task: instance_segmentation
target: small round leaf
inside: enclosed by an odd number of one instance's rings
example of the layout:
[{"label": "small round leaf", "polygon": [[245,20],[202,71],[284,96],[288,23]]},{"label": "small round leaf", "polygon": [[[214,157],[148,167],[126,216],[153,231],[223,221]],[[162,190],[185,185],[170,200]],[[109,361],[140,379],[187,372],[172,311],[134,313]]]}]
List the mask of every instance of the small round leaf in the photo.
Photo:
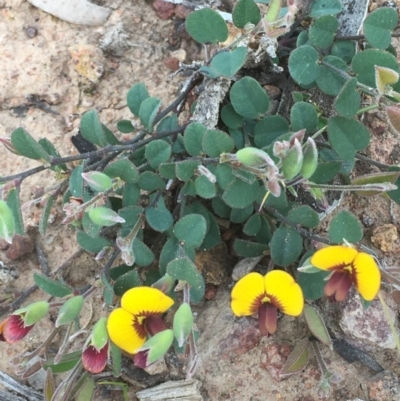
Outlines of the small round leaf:
[{"label": "small round leaf", "polygon": [[363,235],[363,230],[361,224],[357,218],[351,213],[347,211],[343,210],[336,216],[332,220],[330,224],[328,234],[331,241],[338,244],[342,244],[346,240],[351,243],[357,243],[362,239]]},{"label": "small round leaf", "polygon": [[196,41],[200,43],[211,43],[224,42],[228,37],[228,28],[223,18],[215,11],[209,8],[205,8],[200,10],[192,12],[187,18],[185,23],[186,29],[190,36]]},{"label": "small round leaf", "polygon": [[303,243],[301,235],[296,231],[289,227],[280,226],[274,233],[270,242],[271,257],[274,262],[279,266],[285,267],[295,262],[300,255],[303,249]]},{"label": "small round leaf", "polygon": [[205,218],[198,214],[190,214],[181,218],[175,225],[173,231],[178,240],[184,243],[188,246],[196,248],[200,246],[204,239],[206,232],[207,228],[207,224]]}]

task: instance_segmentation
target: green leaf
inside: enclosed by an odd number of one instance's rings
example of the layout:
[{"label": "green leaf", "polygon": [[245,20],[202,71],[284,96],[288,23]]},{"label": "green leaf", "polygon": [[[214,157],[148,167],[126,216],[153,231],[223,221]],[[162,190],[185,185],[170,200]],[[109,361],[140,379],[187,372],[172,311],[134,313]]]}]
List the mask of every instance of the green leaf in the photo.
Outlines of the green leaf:
[{"label": "green leaf", "polygon": [[91,171],[86,173],[82,173],[82,175],[84,179],[91,189],[96,192],[103,192],[107,191],[111,189],[113,185],[112,179],[106,174],[102,173],[98,171]]},{"label": "green leaf", "polygon": [[75,397],[76,401],[92,401],[94,393],[95,387],[95,382],[93,378],[91,377],[85,377],[84,381],[77,391],[76,395]]},{"label": "green leaf", "polygon": [[0,200],[0,238],[3,238],[7,242],[11,244],[12,242],[12,238],[15,233],[15,223],[14,216],[12,211],[5,201]]},{"label": "green leaf", "polygon": [[45,235],[49,218],[51,211],[51,209],[53,205],[55,200],[55,196],[54,195],[50,195],[47,200],[40,219],[39,224],[39,231],[41,235]]},{"label": "green leaf", "polygon": [[223,106],[221,110],[221,118],[224,124],[229,128],[235,129],[243,125],[244,121],[244,118],[236,112],[231,104],[226,104],[228,105]]},{"label": "green leaf", "polygon": [[305,129],[307,134],[312,132],[316,130],[318,122],[318,117],[317,112],[312,104],[305,102],[298,102],[293,105],[290,114],[290,116],[292,131],[296,132]]},{"label": "green leaf", "polygon": [[298,48],[291,52],[288,65],[290,74],[295,81],[301,85],[309,85],[313,83],[317,78],[318,74],[318,60],[319,56],[317,51],[313,47],[308,45],[305,45]]},{"label": "green leaf", "polygon": [[165,206],[164,200],[161,196],[155,207],[147,207],[145,213],[146,219],[149,225],[155,230],[159,232],[163,232],[167,230],[172,226],[173,222],[173,218],[170,212]]},{"label": "green leaf", "polygon": [[341,58],[347,64],[351,62],[355,54],[355,42],[351,41],[335,41],[331,49],[331,55],[337,57]]},{"label": "green leaf", "polygon": [[120,297],[127,291],[132,288],[142,285],[142,280],[141,282],[140,276],[136,268],[133,270],[128,272],[117,279],[114,285],[114,291],[116,296],[120,296]]},{"label": "green leaf", "polygon": [[317,18],[326,15],[335,15],[341,12],[342,10],[342,5],[340,0],[315,0],[312,5],[310,11],[309,17],[313,18]]},{"label": "green leaf", "polygon": [[256,119],[261,115],[266,113],[269,107],[269,98],[266,92],[255,79],[248,77],[244,77],[233,84],[230,93],[230,98],[233,107],[238,114],[249,119]]},{"label": "green leaf", "polygon": [[200,247],[201,250],[207,250],[211,249],[216,246],[221,242],[221,237],[219,227],[215,218],[211,213],[207,211],[208,212],[209,222],[208,226],[209,228],[207,233]]},{"label": "green leaf", "polygon": [[179,346],[183,346],[192,330],[194,320],[192,312],[189,303],[182,303],[181,305],[175,313],[173,323],[173,330],[174,334]]},{"label": "green leaf", "polygon": [[162,133],[168,131],[176,130],[178,127],[178,118],[176,114],[172,114],[163,118],[157,125],[156,132],[158,133]]},{"label": "green leaf", "polygon": [[270,225],[269,222],[266,217],[262,216],[261,219],[261,228],[257,234],[256,233],[255,239],[260,243],[268,245],[272,237],[272,230]]},{"label": "green leaf", "polygon": [[375,66],[387,67],[399,73],[399,68],[398,63],[395,57],[390,53],[386,51],[374,49],[368,49],[357,53],[354,57],[351,65],[353,70],[357,75],[358,81],[370,87],[374,88],[376,87],[375,78]]},{"label": "green leaf", "polygon": [[244,134],[242,129],[240,128],[232,129],[234,128],[228,128],[229,133],[233,140],[237,149],[242,149],[245,145],[245,139]]},{"label": "green leaf", "polygon": [[154,140],[147,145],[145,149],[145,155],[149,162],[151,167],[158,168],[160,164],[168,161],[171,155],[171,146],[165,141],[161,139],[157,139],[159,140]]},{"label": "green leaf", "polygon": [[260,243],[253,242],[236,238],[233,245],[234,249],[238,256],[243,257],[255,257],[265,255],[269,249],[268,245]]},{"label": "green leaf", "polygon": [[310,206],[306,205],[297,206],[290,210],[287,217],[292,223],[301,225],[308,228],[314,228],[319,224],[319,220],[318,213],[313,210]]},{"label": "green leaf", "polygon": [[232,17],[233,23],[237,28],[244,28],[246,24],[250,23],[256,26],[260,22],[261,18],[260,10],[253,0],[239,0],[236,4],[232,13]]},{"label": "green leaf", "polygon": [[206,176],[200,175],[202,176],[197,177],[194,182],[197,195],[205,199],[210,199],[215,197],[216,193],[216,188],[215,184],[210,181]]},{"label": "green leaf", "polygon": [[196,248],[200,247],[200,246],[204,239],[206,232],[207,226],[206,221],[204,217],[198,214],[190,214],[181,218],[175,225],[173,231],[178,240],[184,243],[188,246]]},{"label": "green leaf", "polygon": [[207,131],[207,127],[202,124],[197,122],[192,122],[194,123],[189,124],[187,128],[185,129],[183,138],[186,151],[192,156],[198,156],[203,152],[202,142],[204,135]]},{"label": "green leaf", "polygon": [[102,124],[99,119],[98,113],[94,110],[90,110],[83,115],[80,122],[80,129],[82,136],[90,142],[101,147],[105,146],[108,144]]},{"label": "green leaf", "polygon": [[[56,148],[54,146],[52,142],[51,142],[46,138],[40,138],[38,142],[40,146],[44,149],[47,154],[54,157],[60,157],[60,155]],[[56,171],[63,171],[67,172],[68,170],[67,166],[64,164],[59,164],[59,165],[52,167],[51,166],[51,170]]]},{"label": "green leaf", "polygon": [[139,117],[141,122],[145,128],[149,131],[153,131],[153,123],[156,116],[161,106],[161,100],[157,98],[153,97],[149,97],[142,102],[140,108],[139,113]]},{"label": "green leaf", "polygon": [[[398,179],[400,175],[400,171],[393,171],[391,172],[383,172],[375,173],[359,176],[351,180],[351,184],[356,185],[374,184],[385,183],[394,183]],[[356,191],[361,196],[372,196],[377,195],[382,193],[382,191]],[[388,193],[393,192],[389,191]]]},{"label": "green leaf", "polygon": [[258,121],[255,127],[254,132],[254,141],[258,148],[263,148],[270,145],[278,138],[282,135],[288,133],[290,129],[289,125],[286,119],[279,115],[275,115],[271,116],[268,116]]},{"label": "green leaf", "polygon": [[297,281],[301,288],[303,292],[304,298],[310,300],[314,300],[318,299],[322,297],[324,293],[324,288],[327,282],[326,280],[327,276],[332,273],[325,271],[318,271],[320,272],[309,274],[311,273],[307,273],[299,272]]},{"label": "green leaf", "polygon": [[391,31],[395,29],[397,25],[398,21],[398,15],[396,10],[390,7],[383,7],[377,9],[370,13],[364,21],[363,27],[363,31],[366,39],[371,46],[376,48],[383,49],[387,49],[391,42]]},{"label": "green leaf", "polygon": [[327,329],[324,322],[319,314],[315,308],[309,305],[305,305],[303,311],[306,322],[312,334],[319,340],[326,345],[330,347],[332,346],[332,342]]},{"label": "green leaf", "polygon": [[308,347],[309,341],[307,337],[296,342],[296,344],[283,366],[279,374],[281,378],[299,372],[306,367],[309,359]]},{"label": "green leaf", "polygon": [[68,324],[75,320],[79,315],[84,303],[84,299],[82,295],[78,295],[68,299],[59,309],[57,318],[55,324],[56,327],[60,327],[60,326]]},{"label": "green leaf", "polygon": [[40,144],[26,131],[22,128],[16,128],[11,134],[11,142],[16,151],[20,153],[21,155],[31,159],[38,160],[42,160],[50,162],[50,156]]},{"label": "green leaf", "polygon": [[223,200],[227,203],[227,205],[233,208],[244,208],[253,203],[257,199],[259,191],[259,183],[256,181],[252,184],[245,183],[245,182],[239,179],[235,178],[226,188],[222,196]]},{"label": "green leaf", "polygon": [[165,243],[160,255],[159,262],[159,266],[160,274],[163,275],[166,273],[166,267],[170,261],[176,258],[187,256],[192,260],[196,259],[195,258],[195,249],[184,244],[182,245],[175,237],[171,237]]},{"label": "green leaf", "polygon": [[14,188],[8,192],[7,200],[7,204],[12,212],[14,219],[14,229],[16,234],[24,235],[25,233],[21,208],[19,192],[19,188]]},{"label": "green leaf", "polygon": [[81,350],[70,353],[62,355],[61,360],[56,363],[54,362],[54,358],[50,358],[43,362],[43,368],[46,369],[50,368],[53,373],[61,373],[69,371],[81,360],[82,355],[82,351]]},{"label": "green leaf", "polygon": [[108,165],[103,172],[112,178],[119,177],[127,183],[136,183],[139,177],[139,173],[135,165],[127,158],[122,158]]},{"label": "green leaf", "polygon": [[158,175],[157,174],[150,171],[146,171],[139,175],[139,177],[138,184],[141,189],[147,191],[153,191],[157,189],[164,189],[165,187],[165,182],[163,178],[162,178]]},{"label": "green leaf", "polygon": [[243,232],[247,235],[252,236],[256,235],[260,230],[261,228],[261,219],[260,215],[256,214],[253,214],[247,221],[243,228]]},{"label": "green leaf", "polygon": [[[286,195],[286,191],[282,190],[280,196],[278,197],[273,196],[269,195],[265,203],[265,206],[270,206],[275,208],[279,211],[283,211],[284,210],[288,207],[288,203]],[[259,202],[260,204],[262,199],[262,197]]]},{"label": "green leaf", "polygon": [[83,179],[82,175],[83,171],[83,165],[80,165],[76,167],[75,168],[72,172],[69,179],[69,189],[73,197],[82,198],[83,198]]},{"label": "green leaf", "polygon": [[202,275],[197,269],[195,265],[188,257],[174,259],[167,264],[166,271],[173,279],[178,280],[186,281],[190,286],[190,291],[191,301],[195,303],[199,302],[203,299],[205,291],[205,283]]},{"label": "green leaf", "polygon": [[172,162],[168,162],[170,163],[161,163],[158,169],[160,176],[167,179],[175,179],[177,178],[176,173],[176,163]]},{"label": "green leaf", "polygon": [[126,183],[124,186],[123,190],[123,194],[122,205],[124,207],[136,205],[139,199],[140,195],[140,187],[136,184]]},{"label": "green leaf", "polygon": [[218,130],[207,130],[203,138],[202,143],[203,148],[205,153],[212,157],[219,157],[221,153],[228,153],[233,150],[235,145],[233,139],[229,135],[222,131]]},{"label": "green leaf", "polygon": [[209,8],[205,8],[200,10],[192,12],[187,18],[185,24],[188,34],[196,41],[200,43],[211,43],[224,42],[228,37],[228,28],[223,18],[215,11]]},{"label": "green leaf", "polygon": [[92,238],[82,231],[78,231],[77,234],[77,241],[80,246],[87,251],[93,253],[97,253],[101,251],[104,247],[111,246],[111,244],[109,241],[102,237]]},{"label": "green leaf", "polygon": [[[226,51],[219,53],[213,57],[210,64],[213,69],[219,74],[227,77],[231,77],[235,75],[243,65],[245,63],[247,54],[247,47],[238,47],[231,51]],[[250,0],[248,1],[254,1]]]},{"label": "green leaf", "polygon": [[136,128],[133,126],[131,121],[129,120],[121,120],[117,122],[117,129],[122,133],[130,133],[134,132]]},{"label": "green leaf", "polygon": [[[325,93],[329,95],[336,96],[346,82],[346,78],[342,76],[337,72],[324,65],[318,65],[318,75],[316,81],[316,83],[321,90]],[[324,57],[323,61],[339,70],[341,70],[346,73],[347,69],[346,63],[341,59],[332,55]]]},{"label": "green leaf", "polygon": [[230,216],[230,221],[233,223],[240,224],[247,220],[252,214],[254,211],[254,205],[250,204],[244,208],[238,209],[233,208],[231,211]]},{"label": "green leaf", "polygon": [[367,128],[360,122],[354,119],[348,119],[339,116],[335,116],[328,119],[328,137],[333,149],[343,160],[348,160],[354,158],[356,152],[361,150],[368,146],[370,139],[370,134]]},{"label": "green leaf", "polygon": [[231,182],[235,179],[235,176],[233,175],[232,168],[230,165],[226,164],[218,164],[215,173],[217,180],[217,182],[221,189],[226,189]]},{"label": "green leaf", "polygon": [[135,238],[132,244],[132,251],[135,258],[135,262],[138,266],[142,266],[141,267],[150,265],[153,261],[155,257],[154,254],[149,247],[145,244],[139,239]]},{"label": "green leaf", "polygon": [[196,170],[197,172],[197,167],[201,164],[199,161],[193,160],[184,160],[184,161],[177,163],[176,164],[176,174],[178,178],[182,181],[186,181],[189,180],[194,174]]},{"label": "green leaf", "polygon": [[361,100],[360,95],[357,90],[357,78],[352,78],[346,82],[340,91],[335,101],[334,106],[336,110],[342,117],[349,118],[355,116],[360,107]]},{"label": "green leaf", "polygon": [[114,344],[110,342],[111,356],[113,372],[114,377],[119,377],[121,373],[122,359],[122,353],[120,349]]},{"label": "green leaf", "polygon": [[133,85],[130,89],[127,94],[127,104],[130,110],[135,116],[139,117],[140,108],[143,101],[150,97],[146,87],[143,83],[138,83]]},{"label": "green leaf", "polygon": [[222,218],[227,219],[228,219],[230,215],[231,209],[220,197],[216,197],[212,199],[212,207],[215,214]]},{"label": "green leaf", "polygon": [[326,162],[319,163],[316,170],[309,180],[317,184],[321,184],[326,183],[332,180],[339,172],[342,166],[342,163],[338,161],[330,161]]},{"label": "green leaf", "polygon": [[140,349],[140,351],[147,351],[145,355],[146,361],[146,366],[148,366],[155,362],[164,356],[172,344],[174,339],[174,334],[172,330],[168,329],[161,331],[156,334],[148,339],[144,345]]},{"label": "green leaf", "polygon": [[274,262],[279,266],[285,267],[293,263],[297,260],[301,253],[303,249],[303,243],[302,238],[298,232],[289,227],[280,226],[274,233],[270,242],[271,257]]},{"label": "green leaf", "polygon": [[309,29],[309,39],[312,45],[316,47],[321,49],[325,49],[332,45],[335,36],[339,25],[337,18],[331,15],[326,15],[320,17],[313,21]]},{"label": "green leaf", "polygon": [[363,231],[362,226],[357,217],[353,214],[347,211],[343,210],[336,215],[332,220],[329,226],[328,234],[331,241],[338,244],[342,244],[346,240],[351,243],[357,243],[362,239],[363,235]]}]

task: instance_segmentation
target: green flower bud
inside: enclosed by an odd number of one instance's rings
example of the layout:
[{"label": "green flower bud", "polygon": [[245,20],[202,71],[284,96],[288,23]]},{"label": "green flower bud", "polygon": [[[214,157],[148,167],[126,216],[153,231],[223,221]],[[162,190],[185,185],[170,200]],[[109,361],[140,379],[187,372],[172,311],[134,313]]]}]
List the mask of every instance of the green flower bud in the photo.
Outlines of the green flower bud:
[{"label": "green flower bud", "polygon": [[84,300],[83,296],[79,295],[71,298],[66,301],[60,309],[58,315],[55,325],[57,327],[67,324],[71,322],[78,317],[82,308]]},{"label": "green flower bud", "polygon": [[301,146],[298,140],[296,138],[292,147],[288,151],[282,160],[282,172],[285,178],[289,180],[293,179],[300,171],[302,167],[303,159],[303,155]]},{"label": "green flower bud", "polygon": [[107,318],[103,317],[96,323],[92,330],[92,344],[98,351],[102,349],[108,341],[107,322]]},{"label": "green flower bud", "polygon": [[0,200],[0,238],[3,238],[7,243],[12,244],[12,238],[15,232],[15,222],[13,214],[10,208],[4,200]]},{"label": "green flower bud", "polygon": [[49,309],[49,303],[45,301],[39,301],[31,304],[23,308],[17,310],[12,314],[17,315],[22,315],[23,317],[25,327],[30,326],[36,323],[44,317],[47,313]]},{"label": "green flower bud", "polygon": [[174,334],[172,330],[167,329],[156,334],[152,337],[143,345],[139,351],[135,356],[135,365],[144,368],[155,362],[164,356],[172,344],[174,338]]},{"label": "green flower bud", "polygon": [[236,156],[238,161],[243,164],[250,167],[260,167],[268,165],[269,166],[274,166],[275,164],[268,154],[263,150],[252,147],[247,147],[237,151]]},{"label": "green flower bud", "polygon": [[82,173],[82,176],[87,183],[88,183],[92,190],[99,192],[104,192],[112,188],[112,179],[107,175],[103,173],[95,171],[90,171],[92,172]]},{"label": "green flower bud", "polygon": [[124,223],[126,219],[124,219],[117,214],[117,213],[110,209],[105,207],[97,207],[92,209],[88,212],[91,220],[96,224],[100,226],[112,226],[118,223]]},{"label": "green flower bud", "polygon": [[303,163],[301,168],[300,175],[304,178],[308,179],[313,175],[316,170],[318,161],[318,153],[316,145],[312,138],[308,138],[303,153]]},{"label": "green flower bud", "polygon": [[191,332],[193,325],[193,315],[189,304],[183,303],[176,312],[174,316],[173,327],[173,331],[176,339],[180,348],[183,346]]}]

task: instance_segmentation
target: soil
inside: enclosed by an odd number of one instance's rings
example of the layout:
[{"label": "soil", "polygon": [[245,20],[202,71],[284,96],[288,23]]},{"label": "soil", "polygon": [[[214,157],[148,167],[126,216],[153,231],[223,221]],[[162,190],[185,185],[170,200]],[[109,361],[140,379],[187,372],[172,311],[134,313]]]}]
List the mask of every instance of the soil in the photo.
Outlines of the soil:
[{"label": "soil", "polygon": [[[162,19],[150,3],[118,0],[103,0],[95,3],[112,8],[111,16],[103,26],[95,27],[72,25],[43,12],[24,0],[0,0],[0,51],[1,59],[0,80],[0,136],[7,138],[16,127],[23,127],[36,139],[47,137],[64,157],[77,153],[70,140],[71,136],[77,134],[81,115],[94,107],[99,113],[100,118],[116,135],[128,139],[127,135],[118,134],[115,123],[122,119],[131,119],[132,115],[126,105],[126,93],[134,83],[144,82],[150,94],[161,98],[164,108],[177,96],[180,84],[186,79],[182,76],[170,77],[177,59],[187,62],[200,58],[201,49],[179,33],[182,20],[175,18]],[[234,257],[224,258],[229,249],[225,246],[217,249],[218,254],[199,255],[196,261],[209,276],[209,299],[196,309],[200,338],[198,346],[202,362],[196,375],[202,384],[202,393],[205,400],[263,400],[312,401],[318,399],[317,390],[321,377],[316,360],[312,357],[306,370],[279,382],[274,372],[282,365],[298,339],[306,335],[304,321],[281,317],[277,334],[270,338],[260,337],[253,319],[235,319],[230,311],[229,293],[233,283],[229,275],[236,261]],[[18,248],[16,254],[5,250],[0,251],[0,298],[8,294],[19,294],[34,284],[33,273],[42,271],[39,249],[46,255],[49,270],[78,289],[97,279],[102,265],[87,254],[80,254],[65,268],[61,264],[78,251],[74,230],[61,224],[62,212],[58,203],[52,211],[53,219],[44,237],[37,234],[39,219],[43,209],[39,202],[31,202],[55,183],[54,175],[47,171],[25,178],[21,191],[24,220],[31,243],[20,243],[26,255]],[[380,377],[359,362],[350,363],[326,347],[320,348],[330,370],[345,379],[333,387],[331,400],[394,401],[400,399],[399,360],[395,350],[381,350],[378,345],[368,350],[389,374]],[[331,217],[341,210],[349,210],[360,218],[365,230],[363,243],[376,252],[384,267],[395,274],[400,262],[400,243],[397,232],[400,226],[400,207],[385,198],[346,195],[338,208],[324,220],[319,229],[321,233],[325,232]],[[366,154],[375,160],[391,164],[398,163],[399,140],[388,128],[383,114],[368,115],[372,141]],[[50,315],[22,341],[11,346],[0,342],[0,371],[16,377],[14,369],[8,361],[19,354],[37,348],[53,327],[54,316]],[[124,360],[124,380],[129,384],[128,399],[135,400],[137,391],[169,379],[182,379],[181,362],[168,357],[169,372],[151,376],[133,368],[130,360]],[[14,174],[37,166],[37,162],[20,157],[0,148],[0,170],[2,176]],[[99,291],[91,297],[92,312],[88,306],[81,321],[108,315]],[[102,51],[98,45],[106,34],[122,24],[121,47]],[[98,386],[94,400],[123,400],[122,391]],[[373,173],[374,168],[360,161],[354,174]],[[34,291],[28,298],[29,303],[43,298],[41,291]],[[82,349],[84,339],[74,343],[74,349]],[[386,293],[392,289],[385,284]]]}]

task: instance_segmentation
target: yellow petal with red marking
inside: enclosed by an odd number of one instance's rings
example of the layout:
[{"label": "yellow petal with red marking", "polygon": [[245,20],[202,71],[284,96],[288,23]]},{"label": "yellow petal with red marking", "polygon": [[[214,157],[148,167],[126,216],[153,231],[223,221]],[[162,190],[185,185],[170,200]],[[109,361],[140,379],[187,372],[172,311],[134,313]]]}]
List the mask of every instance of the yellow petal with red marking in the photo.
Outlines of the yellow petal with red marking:
[{"label": "yellow petal with red marking", "polygon": [[133,315],[138,316],[163,313],[167,311],[174,303],[173,299],[166,295],[158,289],[150,287],[135,287],[125,292],[121,300],[121,307]]},{"label": "yellow petal with red marking", "polygon": [[277,304],[274,304],[284,313],[293,316],[297,316],[302,313],[304,305],[304,299],[302,291],[299,285],[295,281],[291,275],[284,271],[280,270],[274,270],[266,274],[264,278],[265,287],[267,295],[274,299]]},{"label": "yellow petal with red marking", "polygon": [[339,245],[337,246],[329,246],[325,248],[318,250],[311,258],[311,264],[319,269],[324,270],[331,271],[342,267],[351,265],[358,253],[356,249],[345,246]]},{"label": "yellow petal with red marking", "polygon": [[231,297],[232,295],[231,306],[233,313],[237,316],[249,316],[256,312],[261,303],[261,298],[265,295],[264,282],[264,278],[260,273],[252,272],[241,278],[235,285],[232,290]]},{"label": "yellow petal with red marking", "polygon": [[145,330],[138,330],[138,326],[135,323],[135,317],[129,312],[121,308],[117,308],[110,313],[107,323],[108,334],[111,340],[114,344],[123,350],[131,354],[136,353],[146,341],[146,334]]},{"label": "yellow petal with red marking", "polygon": [[380,287],[381,279],[381,275],[377,264],[372,256],[366,253],[360,252],[356,257],[353,263],[354,272],[353,274],[355,277],[355,285],[357,289],[360,294],[366,301],[370,301],[374,299],[377,295]]}]

